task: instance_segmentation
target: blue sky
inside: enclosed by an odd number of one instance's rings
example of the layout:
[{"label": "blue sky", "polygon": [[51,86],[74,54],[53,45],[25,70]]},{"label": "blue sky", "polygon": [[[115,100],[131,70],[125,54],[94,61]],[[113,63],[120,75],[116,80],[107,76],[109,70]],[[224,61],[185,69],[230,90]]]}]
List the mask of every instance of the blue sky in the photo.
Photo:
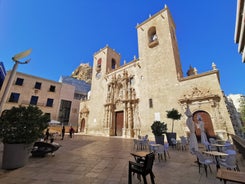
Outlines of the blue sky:
[{"label": "blue sky", "polygon": [[185,75],[190,65],[197,68],[198,73],[206,72],[212,69],[212,61],[216,64],[220,72],[221,86],[226,95],[231,94],[245,94],[245,88],[243,80],[245,77],[245,64],[242,63],[241,58],[237,51],[237,46],[234,42],[234,33],[236,13],[236,0],[203,0],[199,1],[193,0],[88,0],[0,0],[0,61],[4,62],[6,70],[10,70],[14,64],[11,59],[13,55],[25,50],[32,48],[32,52],[30,56],[31,62],[26,65],[19,65],[18,71],[44,78],[57,81],[61,75],[71,75],[72,71],[81,63],[90,63],[92,66],[93,54],[108,44],[112,48],[121,54],[121,60],[129,62],[133,59],[134,55],[138,56],[138,50],[136,24],[142,22],[152,15],[164,8],[165,3],[169,8],[176,25],[176,31],[179,49],[183,72]]}]

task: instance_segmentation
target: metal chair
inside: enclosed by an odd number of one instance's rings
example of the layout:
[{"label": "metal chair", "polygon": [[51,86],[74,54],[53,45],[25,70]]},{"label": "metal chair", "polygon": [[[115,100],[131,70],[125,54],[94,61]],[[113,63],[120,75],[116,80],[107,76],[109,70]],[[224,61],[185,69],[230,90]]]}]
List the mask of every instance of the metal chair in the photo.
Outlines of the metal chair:
[{"label": "metal chair", "polygon": [[187,150],[187,146],[188,142],[186,137],[182,136],[180,137],[181,143],[181,148],[182,152],[183,150]]},{"label": "metal chair", "polygon": [[176,150],[177,146],[177,142],[175,138],[171,138],[172,148],[175,148]]},{"label": "metal chair", "polygon": [[163,155],[166,161],[166,154],[164,148],[163,144],[162,146],[161,144],[156,151],[155,149],[155,154],[159,155],[158,156],[159,163],[162,159],[163,161]]},{"label": "metal chair", "polygon": [[152,170],[153,165],[155,157],[154,152],[147,154],[143,163],[140,163],[129,161],[128,178],[128,184],[132,184],[132,173],[136,173],[139,177],[140,180],[140,174],[143,178],[144,182],[144,184],[147,184],[146,176],[149,174],[150,174],[150,176],[152,184],[155,184],[153,171]]},{"label": "metal chair", "polygon": [[212,144],[216,144],[218,142],[213,138],[209,138],[209,142]]},{"label": "metal chair", "polygon": [[237,163],[236,154],[235,150],[227,150],[226,153],[228,154],[224,159],[220,159],[219,161],[219,165],[224,167],[229,170],[231,170],[240,171],[240,170]]},{"label": "metal chair", "polygon": [[143,140],[142,145],[144,149],[146,149],[148,144],[149,144],[148,134],[147,136],[146,134],[143,138]]},{"label": "metal chair", "polygon": [[134,149],[138,150],[140,146],[140,145],[137,139],[132,140],[134,141]]},{"label": "metal chair", "polygon": [[167,158],[167,154],[169,159],[170,158],[169,151],[168,153],[169,144],[168,143],[164,143],[164,145],[160,145],[156,151],[155,153],[158,155],[158,159],[160,163],[160,160],[163,160],[163,155],[166,162]]},{"label": "metal chair", "polygon": [[195,155],[197,156],[197,160],[199,168],[199,174],[200,172],[200,168],[203,164],[205,170],[206,176],[207,178],[207,166],[210,168],[210,172],[212,172],[210,165],[215,163],[213,159],[208,157],[205,157],[201,152],[197,151],[195,151]]},{"label": "metal chair", "polygon": [[170,157],[170,155],[168,150],[169,148],[169,143],[164,143],[164,147],[165,155],[165,161],[166,159],[166,153],[168,156],[169,159]]},{"label": "metal chair", "polygon": [[211,145],[207,140],[204,144],[206,151],[217,151],[217,148],[216,147]]}]

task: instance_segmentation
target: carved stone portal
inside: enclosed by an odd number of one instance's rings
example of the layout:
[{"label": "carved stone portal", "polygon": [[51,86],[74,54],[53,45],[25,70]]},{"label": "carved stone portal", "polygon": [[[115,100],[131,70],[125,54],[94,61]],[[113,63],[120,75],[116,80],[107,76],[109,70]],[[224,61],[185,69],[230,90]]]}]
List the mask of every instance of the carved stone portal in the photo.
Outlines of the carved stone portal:
[{"label": "carved stone portal", "polygon": [[[103,127],[104,126],[105,133],[108,133],[108,129],[110,129],[110,135],[116,135],[116,128],[119,123],[123,123],[122,134],[122,136],[129,137],[133,137],[137,134],[135,131],[136,128],[139,133],[140,129],[140,127],[137,123],[137,128],[135,120],[140,118],[138,111],[137,113],[139,99],[136,97],[137,95],[135,90],[133,86],[130,82],[134,76],[129,75],[127,71],[125,70],[124,70],[122,75],[119,74],[108,77],[107,89],[107,97],[106,102],[104,106],[105,110]],[[123,120],[119,120],[115,117],[117,111],[123,112]],[[119,122],[119,121],[123,121],[124,122]]]}]

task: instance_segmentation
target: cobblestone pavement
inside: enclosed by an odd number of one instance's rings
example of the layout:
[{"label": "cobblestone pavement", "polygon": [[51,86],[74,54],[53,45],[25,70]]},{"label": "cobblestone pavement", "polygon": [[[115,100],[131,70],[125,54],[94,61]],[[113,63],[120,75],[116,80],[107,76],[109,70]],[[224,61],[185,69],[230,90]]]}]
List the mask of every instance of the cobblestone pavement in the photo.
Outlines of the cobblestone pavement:
[{"label": "cobblestone pavement", "polygon": [[[61,144],[63,146],[56,152],[54,158],[50,155],[43,158],[36,158],[30,157],[27,164],[21,168],[13,170],[6,170],[0,169],[0,183],[3,184],[83,184],[128,184],[128,160],[135,160],[130,154],[133,150],[133,140],[113,137],[105,137],[81,135],[77,135],[71,139],[66,136],[63,141],[58,139],[54,141]],[[208,171],[208,175],[206,178],[204,168],[201,168],[201,173],[198,172],[198,168],[196,162],[196,157],[190,154],[189,151],[181,151],[170,148],[169,152],[171,157],[164,161],[155,160],[153,171],[155,175],[155,184],[162,184],[222,184],[222,182],[215,178],[216,172],[215,164],[212,168],[212,172]],[[239,156],[239,166],[241,170],[245,172],[244,161]],[[133,183],[135,184],[144,183],[139,181],[135,174],[133,177]],[[4,145],[0,144],[0,156],[2,159],[3,146]],[[148,183],[150,183],[150,178],[147,176]],[[0,167],[2,164],[0,160]]]}]

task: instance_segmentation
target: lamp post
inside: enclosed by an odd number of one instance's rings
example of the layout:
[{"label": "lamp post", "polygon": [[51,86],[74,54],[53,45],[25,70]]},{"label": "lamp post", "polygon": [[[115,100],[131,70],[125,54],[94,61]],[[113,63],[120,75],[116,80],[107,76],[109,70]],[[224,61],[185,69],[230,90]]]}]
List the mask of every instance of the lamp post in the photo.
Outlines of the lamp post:
[{"label": "lamp post", "polygon": [[30,49],[15,55],[12,59],[15,63],[13,67],[8,80],[2,96],[0,104],[0,115],[2,112],[4,103],[6,102],[7,96],[9,92],[9,90],[13,82],[16,72],[18,65],[19,64],[25,64],[29,63],[31,59],[29,59],[23,62],[19,61],[21,59],[29,55],[30,54],[32,49]]}]

